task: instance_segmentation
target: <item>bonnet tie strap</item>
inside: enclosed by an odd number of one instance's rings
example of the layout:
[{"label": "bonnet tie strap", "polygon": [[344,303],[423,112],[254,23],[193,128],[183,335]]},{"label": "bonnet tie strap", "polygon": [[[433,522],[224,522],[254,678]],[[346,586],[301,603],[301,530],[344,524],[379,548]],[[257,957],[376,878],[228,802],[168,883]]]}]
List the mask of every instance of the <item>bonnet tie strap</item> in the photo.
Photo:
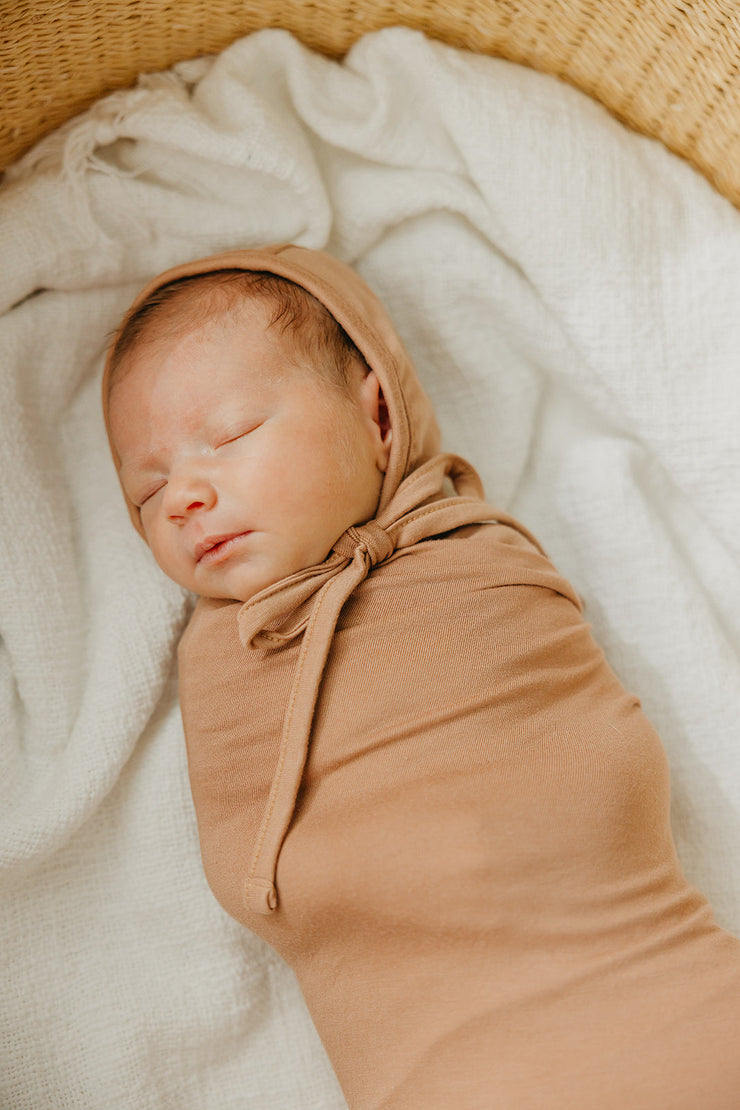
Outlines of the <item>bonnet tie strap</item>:
[{"label": "bonnet tie strap", "polygon": [[278,855],[292,818],[308,751],[308,740],[321,678],[334,631],[341,609],[354,589],[367,575],[371,567],[392,552],[393,546],[388,536],[378,527],[351,528],[341,539],[340,550],[354,543],[352,558],[342,570],[319,588],[304,634],[282,731],[278,761],[244,889],[245,903],[250,911],[267,914],[277,907],[275,876]]},{"label": "bonnet tie strap", "polygon": [[[373,521],[349,528],[340,538],[323,564],[300,572],[270,587],[242,606],[237,619],[242,643],[256,649],[275,650],[303,634],[280,742],[278,761],[243,891],[247,909],[266,915],[277,908],[276,868],[281,846],[291,823],[307,757],[312,721],[325,664],[342,607],[373,567],[390,557],[395,551],[468,524],[494,521],[512,525],[541,550],[536,540],[514,519],[491,508],[482,498],[482,488],[476,471],[458,455],[437,455],[404,479],[387,508]],[[441,492],[445,478],[450,477],[458,493],[446,498]]]}]

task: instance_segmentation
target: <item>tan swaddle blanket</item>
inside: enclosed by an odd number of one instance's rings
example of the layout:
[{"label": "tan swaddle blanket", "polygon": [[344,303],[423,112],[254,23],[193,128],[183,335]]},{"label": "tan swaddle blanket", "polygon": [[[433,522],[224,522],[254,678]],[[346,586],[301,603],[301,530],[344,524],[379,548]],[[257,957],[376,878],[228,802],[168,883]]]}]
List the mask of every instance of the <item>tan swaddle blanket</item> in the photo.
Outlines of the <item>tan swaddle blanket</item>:
[{"label": "tan swaddle blanket", "polygon": [[591,636],[577,597],[524,527],[485,503],[476,473],[462,458],[440,452],[436,421],[407,356],[381,304],[353,272],[326,254],[283,246],[231,253],[171,270],[141,294],[178,276],[220,268],[270,270],[304,286],[334,314],[380,378],[393,428],[392,452],[375,520],[344,532],[326,560],[264,590],[246,603],[201,599],[179,649],[181,702],[205,871],[215,895],[229,913],[268,941],[292,966],[352,1110],[683,1110],[736,1108],[740,1092],[740,943],[715,925],[709,904],[683,877],[669,826],[669,773],[662,745],[634,697],[622,688]]}]

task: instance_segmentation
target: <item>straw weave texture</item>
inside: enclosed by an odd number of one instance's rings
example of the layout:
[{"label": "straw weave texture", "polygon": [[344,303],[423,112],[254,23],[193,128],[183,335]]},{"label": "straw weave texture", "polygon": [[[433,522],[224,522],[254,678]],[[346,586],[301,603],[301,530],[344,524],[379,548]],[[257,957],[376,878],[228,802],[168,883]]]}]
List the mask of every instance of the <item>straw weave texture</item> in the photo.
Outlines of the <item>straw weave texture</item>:
[{"label": "straw weave texture", "polygon": [[0,168],[24,152],[35,140],[109,91],[132,84],[139,72],[162,69],[188,57],[219,51],[235,39],[261,27],[285,27],[309,46],[331,56],[340,56],[365,32],[396,24],[410,26],[455,46],[504,57],[561,77],[593,96],[633,128],[657,138],[693,163],[726,196],[740,206],[740,2],[734,0],[402,0],[93,0],[0,0]]}]

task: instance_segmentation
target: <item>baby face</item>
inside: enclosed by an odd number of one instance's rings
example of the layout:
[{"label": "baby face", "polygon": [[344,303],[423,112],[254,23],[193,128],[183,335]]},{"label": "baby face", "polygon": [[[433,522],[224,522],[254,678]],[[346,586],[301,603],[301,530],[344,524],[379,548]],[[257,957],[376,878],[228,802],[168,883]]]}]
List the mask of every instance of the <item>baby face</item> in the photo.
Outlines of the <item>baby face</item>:
[{"label": "baby face", "polygon": [[140,508],[143,531],[158,564],[170,578],[200,595],[246,601],[260,590],[301,569],[323,561],[340,535],[349,527],[374,517],[391,440],[379,421],[379,387],[373,372],[365,377],[359,367],[349,395],[343,394],[309,366],[295,366],[296,356],[279,334],[267,327],[268,313],[261,302],[248,302],[238,319],[224,315],[166,340],[140,343],[129,355],[111,392],[109,414],[112,440],[121,460],[121,480],[127,496]]}]

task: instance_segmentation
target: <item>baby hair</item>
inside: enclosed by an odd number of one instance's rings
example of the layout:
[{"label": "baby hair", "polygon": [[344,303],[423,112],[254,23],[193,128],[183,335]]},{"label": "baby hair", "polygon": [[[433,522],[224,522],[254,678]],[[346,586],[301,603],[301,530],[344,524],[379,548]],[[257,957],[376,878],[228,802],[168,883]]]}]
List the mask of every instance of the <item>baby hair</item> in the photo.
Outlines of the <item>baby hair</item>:
[{"label": "baby hair", "polygon": [[267,327],[277,327],[282,335],[288,334],[295,344],[295,349],[332,384],[344,392],[348,390],[353,365],[359,365],[366,374],[369,368],[362,354],[342,327],[317,298],[290,280],[266,271],[248,271],[237,269],[224,269],[180,278],[162,286],[149,295],[122,326],[113,343],[108,384],[108,396],[125,369],[126,361],[136,347],[170,338],[186,328],[196,329],[219,315],[234,316],[248,300],[259,300],[272,310]]}]

